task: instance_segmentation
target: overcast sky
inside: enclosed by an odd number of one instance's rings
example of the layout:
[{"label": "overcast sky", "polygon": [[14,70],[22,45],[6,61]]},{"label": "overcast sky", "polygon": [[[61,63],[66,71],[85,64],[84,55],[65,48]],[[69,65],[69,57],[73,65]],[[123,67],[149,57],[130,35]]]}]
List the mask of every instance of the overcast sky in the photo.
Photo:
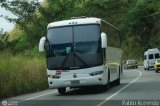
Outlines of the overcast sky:
[{"label": "overcast sky", "polygon": [[[13,29],[14,25],[14,23],[10,23],[5,19],[2,17],[0,17],[0,30],[1,28],[5,31],[11,31]],[[4,8],[0,8],[0,15],[8,16],[13,18],[17,17],[13,15],[10,11],[6,11]]]},{"label": "overcast sky", "polygon": [[[0,17],[0,30],[2,27],[3,30],[8,32],[12,30],[14,27],[15,23],[9,23],[7,20],[2,17]],[[17,17],[10,12],[11,11],[6,11],[5,9],[0,7],[0,15],[2,15],[7,16],[12,18],[16,18]],[[39,0],[41,2],[44,0]]]}]

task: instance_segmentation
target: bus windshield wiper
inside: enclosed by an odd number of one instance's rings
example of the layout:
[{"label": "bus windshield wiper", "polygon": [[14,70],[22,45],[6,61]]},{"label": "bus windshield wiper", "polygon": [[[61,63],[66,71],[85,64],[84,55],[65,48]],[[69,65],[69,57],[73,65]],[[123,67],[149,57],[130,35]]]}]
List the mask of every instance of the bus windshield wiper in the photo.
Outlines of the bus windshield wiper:
[{"label": "bus windshield wiper", "polygon": [[89,66],[86,62],[77,55],[76,52],[73,52],[73,54],[76,58],[77,56],[77,59],[81,61],[85,66]]},{"label": "bus windshield wiper", "polygon": [[65,67],[63,66],[65,65],[68,58],[70,54],[68,54],[64,59],[61,65],[61,67]]},{"label": "bus windshield wiper", "polygon": [[[74,56],[81,62],[86,66],[88,67],[89,65],[82,59],[74,52],[72,52],[72,53],[67,55],[64,59],[61,65],[61,68],[70,68],[68,67],[64,67],[70,55],[73,54],[73,56]],[[77,66],[75,67],[69,67],[72,69],[76,69],[80,67]]]}]

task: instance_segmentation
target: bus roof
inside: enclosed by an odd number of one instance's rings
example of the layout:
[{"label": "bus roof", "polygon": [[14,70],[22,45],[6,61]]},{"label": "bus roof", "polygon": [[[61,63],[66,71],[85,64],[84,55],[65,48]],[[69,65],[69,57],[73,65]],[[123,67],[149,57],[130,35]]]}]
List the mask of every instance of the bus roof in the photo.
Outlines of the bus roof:
[{"label": "bus roof", "polygon": [[149,49],[143,53],[145,54],[143,55],[147,55],[149,53],[160,53],[159,49],[158,48],[152,48],[154,49]]},{"label": "bus roof", "polygon": [[67,26],[72,25],[76,25],[89,24],[100,24],[101,19],[100,18],[88,17],[82,17],[78,18],[75,18],[73,19],[60,21],[54,22],[48,24],[47,28],[54,27]]},{"label": "bus roof", "polygon": [[159,51],[159,49],[158,48],[154,48],[152,49],[148,49],[148,51]]}]

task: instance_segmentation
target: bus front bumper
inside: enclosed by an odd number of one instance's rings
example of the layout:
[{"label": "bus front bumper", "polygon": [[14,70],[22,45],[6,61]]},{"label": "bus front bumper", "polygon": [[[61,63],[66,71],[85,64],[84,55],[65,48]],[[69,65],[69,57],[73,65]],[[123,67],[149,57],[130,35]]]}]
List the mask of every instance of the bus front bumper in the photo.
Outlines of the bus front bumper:
[{"label": "bus front bumper", "polygon": [[48,78],[48,83],[50,88],[55,88],[70,87],[77,87],[90,86],[101,85],[105,85],[106,83],[107,82],[102,79],[102,75],[98,75],[96,76],[86,77],[82,78],[78,78],[64,79],[58,79]]}]

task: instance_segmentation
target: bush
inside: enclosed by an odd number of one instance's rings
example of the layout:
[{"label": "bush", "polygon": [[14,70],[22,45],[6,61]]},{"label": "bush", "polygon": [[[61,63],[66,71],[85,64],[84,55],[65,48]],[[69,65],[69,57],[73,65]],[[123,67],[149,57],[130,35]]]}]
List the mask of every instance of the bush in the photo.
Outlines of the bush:
[{"label": "bush", "polygon": [[21,54],[14,56],[8,51],[2,52],[0,52],[0,59],[1,57],[0,64],[0,96],[1,94],[0,99],[3,98],[10,97],[12,96],[21,94],[31,92],[48,88],[48,86],[46,70],[45,58],[43,56],[39,56],[35,54],[37,53],[28,52],[28,54],[33,54],[36,56],[32,58],[27,58],[30,57],[24,54]]},{"label": "bush", "polygon": [[6,33],[5,33],[1,35],[0,36],[0,50],[5,50],[3,49],[7,48],[9,41],[8,40],[8,36],[10,36]]}]

